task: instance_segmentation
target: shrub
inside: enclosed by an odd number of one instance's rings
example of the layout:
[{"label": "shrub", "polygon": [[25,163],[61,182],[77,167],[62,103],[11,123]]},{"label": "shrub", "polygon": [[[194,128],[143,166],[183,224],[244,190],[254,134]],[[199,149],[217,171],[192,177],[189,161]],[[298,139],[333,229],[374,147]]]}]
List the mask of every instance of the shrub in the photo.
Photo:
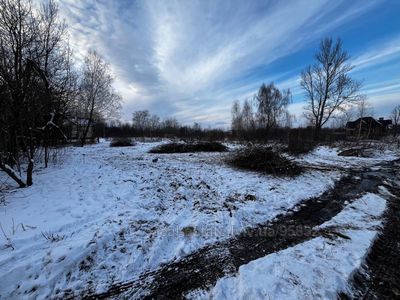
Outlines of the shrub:
[{"label": "shrub", "polygon": [[110,144],[110,147],[121,147],[134,146],[134,144],[130,138],[113,138]]},{"label": "shrub", "polygon": [[299,165],[275,152],[270,148],[258,146],[259,147],[252,147],[240,150],[227,162],[231,165],[238,168],[253,171],[257,171],[262,173],[275,175],[278,176],[294,176],[298,175],[302,172],[302,168]]},{"label": "shrub", "polygon": [[198,142],[196,143],[173,143],[163,144],[154,148],[149,151],[151,153],[182,153],[203,152],[225,152],[229,149],[224,145],[218,142]]}]

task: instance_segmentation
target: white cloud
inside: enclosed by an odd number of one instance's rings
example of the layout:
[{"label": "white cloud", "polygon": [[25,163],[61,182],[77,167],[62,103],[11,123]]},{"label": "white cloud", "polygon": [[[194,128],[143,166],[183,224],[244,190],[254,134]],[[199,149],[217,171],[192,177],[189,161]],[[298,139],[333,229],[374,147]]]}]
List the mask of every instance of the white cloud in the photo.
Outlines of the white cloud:
[{"label": "white cloud", "polygon": [[[127,119],[133,110],[146,108],[162,116],[174,115],[184,122],[196,120],[211,124],[222,122],[229,123],[230,106],[234,99],[249,97],[257,90],[261,82],[275,81],[282,88],[290,87],[294,93],[299,94],[298,76],[291,78],[277,81],[282,74],[276,74],[267,78],[259,75],[256,79],[244,80],[243,75],[296,51],[319,39],[330,30],[372,8],[372,4],[364,5],[352,4],[347,1],[309,0],[279,2],[257,1],[181,1],[177,0],[165,1],[87,1],[62,0],[60,6],[70,26],[72,42],[82,58],[88,48],[94,48],[110,62],[117,79],[116,86],[124,98],[124,115]],[[369,60],[361,57],[358,62]]]}]

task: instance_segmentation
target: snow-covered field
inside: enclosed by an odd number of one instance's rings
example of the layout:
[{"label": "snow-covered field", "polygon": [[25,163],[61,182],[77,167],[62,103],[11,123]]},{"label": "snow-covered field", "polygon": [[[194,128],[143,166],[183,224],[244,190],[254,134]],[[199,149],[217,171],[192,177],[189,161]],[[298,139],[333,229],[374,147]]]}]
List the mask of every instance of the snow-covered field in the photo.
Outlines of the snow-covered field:
[{"label": "snow-covered field", "polygon": [[233,277],[225,277],[219,280],[214,288],[210,291],[194,291],[186,297],[194,299],[323,299],[336,299],[339,291],[345,291],[347,281],[352,272],[359,266],[372,241],[381,222],[379,218],[386,206],[386,200],[374,194],[366,194],[365,196],[355,201],[330,221],[323,224],[320,228],[333,228],[350,239],[338,237],[334,238],[318,237],[311,240],[253,261],[240,267],[238,274]]},{"label": "snow-covered field", "polygon": [[[35,175],[33,187],[19,189],[7,194],[6,203],[0,206],[0,299],[45,298],[69,289],[77,292],[90,289],[97,292],[105,291],[112,283],[133,279],[144,271],[157,268],[160,264],[176,260],[209,243],[228,238],[248,227],[271,219],[304,199],[319,195],[331,186],[342,175],[337,171],[311,171],[292,179],[277,178],[232,169],[222,161],[227,154],[213,153],[179,154],[148,154],[147,151],[158,143],[140,143],[133,147],[111,149],[106,141],[96,145],[79,148],[71,147],[67,149],[63,164],[39,170]],[[356,208],[348,208],[331,221],[342,224],[360,218],[358,229],[350,229],[344,233],[352,236],[352,241],[331,245],[321,237],[242,266],[237,277],[220,279],[214,290],[202,293],[228,299],[235,293],[239,299],[280,295],[302,296],[289,285],[300,285],[308,298],[315,287],[312,280],[301,276],[301,264],[324,264],[308,277],[318,278],[325,268],[334,267],[337,260],[348,260],[337,272],[348,275],[365,252],[374,234],[372,227],[375,223],[367,222],[363,214],[370,210],[379,215],[384,207],[384,202],[371,195],[353,204]],[[310,164],[331,161],[335,165],[355,160],[347,158],[338,158],[336,152],[326,148],[321,148],[299,160]],[[330,284],[329,296],[342,284],[337,275],[331,273],[323,284]],[[274,292],[256,285],[271,281]],[[311,255],[312,250],[323,248],[319,256]],[[372,163],[367,159],[357,159],[358,163]],[[243,288],[243,282],[248,279],[252,281]],[[361,230],[362,234],[354,234],[355,230]],[[384,159],[392,159],[389,153]],[[224,287],[231,289],[227,294]]]}]

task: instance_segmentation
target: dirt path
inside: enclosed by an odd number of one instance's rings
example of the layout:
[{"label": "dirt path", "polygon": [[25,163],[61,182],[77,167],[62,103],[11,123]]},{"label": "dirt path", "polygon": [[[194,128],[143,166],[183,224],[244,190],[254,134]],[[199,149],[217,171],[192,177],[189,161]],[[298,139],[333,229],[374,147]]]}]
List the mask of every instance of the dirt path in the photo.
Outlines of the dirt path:
[{"label": "dirt path", "polygon": [[398,162],[397,170],[393,169],[392,178],[397,178],[397,186],[388,182],[385,186],[393,196],[388,196],[388,207],[384,216],[384,226],[382,231],[376,239],[363,263],[350,281],[350,290],[347,294],[343,293],[339,295],[339,299],[400,299],[400,204],[400,165]]},{"label": "dirt path", "polygon": [[[85,294],[84,299],[101,299],[121,295],[127,298],[168,299],[181,299],[190,291],[200,288],[206,288],[215,284],[218,279],[228,274],[235,274],[241,265],[269,254],[290,247],[324,233],[312,230],[313,228],[331,219],[343,209],[346,201],[351,202],[367,192],[378,192],[378,186],[385,185],[385,178],[392,176],[398,166],[398,162],[384,163],[380,170],[372,170],[368,169],[363,172],[351,173],[336,183],[335,187],[329,190],[319,197],[306,200],[301,203],[283,215],[279,215],[275,220],[248,230],[236,237],[222,243],[218,243],[202,248],[179,261],[165,265],[154,271],[142,274],[138,279],[127,282],[116,284],[103,294]],[[398,243],[392,245],[393,251],[398,251]],[[377,245],[377,250],[370,252],[379,254],[380,249]],[[399,220],[393,220],[399,229]],[[398,232],[395,237],[399,237]]]}]

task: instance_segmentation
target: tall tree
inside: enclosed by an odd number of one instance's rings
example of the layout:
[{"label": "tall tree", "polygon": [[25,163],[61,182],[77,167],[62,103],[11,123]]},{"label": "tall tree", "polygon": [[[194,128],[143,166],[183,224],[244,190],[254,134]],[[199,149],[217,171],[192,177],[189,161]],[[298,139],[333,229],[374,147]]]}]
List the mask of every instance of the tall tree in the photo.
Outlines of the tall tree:
[{"label": "tall tree", "polygon": [[253,109],[251,105],[247,99],[246,99],[243,104],[242,111],[241,115],[242,115],[243,128],[246,130],[251,130],[255,128],[255,123],[254,118]]},{"label": "tall tree", "polygon": [[136,129],[142,131],[149,129],[151,120],[151,116],[148,110],[144,110],[140,111],[135,111],[132,118],[133,126]]},{"label": "tall tree", "polygon": [[234,101],[231,112],[232,116],[232,121],[231,125],[232,131],[236,132],[240,132],[243,128],[243,122],[241,110],[239,101],[237,100],[235,101]]},{"label": "tall tree", "polygon": [[277,126],[280,119],[287,114],[287,108],[291,101],[291,93],[289,89],[287,90],[281,91],[272,83],[266,86],[263,82],[255,98],[258,108],[258,120],[259,126],[268,130]]},{"label": "tall tree", "polygon": [[[45,2],[39,10],[34,7],[29,0],[0,0],[0,83],[3,95],[0,105],[2,127],[0,139],[0,167],[15,180],[21,187],[33,184],[32,175],[36,151],[41,141],[47,138],[50,128],[60,131],[56,121],[69,87],[65,82],[69,61],[62,50],[66,45],[64,33],[65,26],[58,16],[58,9],[53,1]],[[22,180],[21,173],[24,168],[26,172],[26,180]]]},{"label": "tall tree", "polygon": [[78,104],[79,110],[79,116],[81,119],[82,131],[80,136],[81,146],[85,145],[88,133],[95,120],[96,116],[106,119],[116,114],[120,108],[121,102],[121,97],[115,91],[112,85],[114,80],[109,65],[103,60],[101,56],[94,51],[90,51],[86,57],[83,68],[83,77],[80,88],[80,99]]},{"label": "tall tree", "polygon": [[349,55],[343,49],[341,40],[337,39],[335,43],[331,38],[327,38],[321,41],[319,49],[315,56],[315,64],[306,68],[301,75],[301,87],[304,89],[308,104],[306,108],[313,120],[315,131],[314,139],[318,140],[321,129],[336,111],[344,110],[347,106],[356,102],[361,99],[359,92],[361,87],[361,83],[351,78],[349,73],[353,68],[349,61]]}]

